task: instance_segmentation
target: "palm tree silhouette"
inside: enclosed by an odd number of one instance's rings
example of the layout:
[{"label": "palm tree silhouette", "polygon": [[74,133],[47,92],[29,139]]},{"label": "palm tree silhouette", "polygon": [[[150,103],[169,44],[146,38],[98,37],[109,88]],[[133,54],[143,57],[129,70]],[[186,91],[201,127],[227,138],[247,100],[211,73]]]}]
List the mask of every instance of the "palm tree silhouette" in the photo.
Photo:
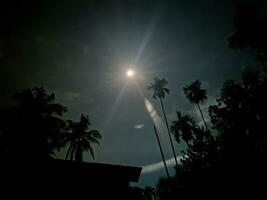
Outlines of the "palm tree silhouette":
[{"label": "palm tree silhouette", "polygon": [[189,85],[185,85],[187,86],[183,87],[184,93],[186,97],[190,102],[192,104],[196,104],[197,106],[203,121],[206,128],[207,129],[208,129],[207,125],[200,107],[200,103],[204,102],[207,99],[206,90],[202,89],[201,86],[201,82],[198,80],[195,81]]},{"label": "palm tree silhouette", "polygon": [[196,127],[195,122],[191,116],[186,114],[182,114],[181,112],[176,112],[177,114],[177,121],[173,121],[173,123],[171,127],[171,131],[174,135],[177,142],[180,143],[181,139],[185,141],[187,145],[188,147],[189,145],[189,141],[190,141],[195,138],[193,138],[193,132],[192,132]]},{"label": "palm tree silhouette", "polygon": [[159,147],[162,158],[166,173],[168,180],[170,177],[166,163],[166,162],[162,148],[159,137],[158,132],[155,125],[153,126],[156,137]]},{"label": "palm tree silhouette", "polygon": [[163,98],[164,99],[166,94],[169,94],[170,90],[166,87],[168,83],[168,81],[167,80],[163,78],[164,79],[157,78],[159,77],[154,77],[153,79],[153,83],[152,83],[146,88],[149,90],[153,90],[153,98],[155,99],[159,98],[161,105],[162,111],[164,116],[165,122],[169,137],[171,145],[172,150],[174,157],[177,168],[178,166],[178,164],[174,147],[170,132],[170,130],[167,119],[163,102]]},{"label": "palm tree silhouette", "polygon": [[83,152],[85,151],[89,151],[93,159],[95,159],[94,152],[92,145],[93,144],[95,144],[100,145],[100,144],[99,140],[103,138],[102,137],[98,130],[88,130],[89,125],[91,125],[90,120],[89,122],[89,117],[84,115],[81,115],[80,120],[79,122],[73,122],[72,120],[68,120],[68,127],[69,131],[66,134],[66,142],[70,143],[69,147],[67,151],[65,159],[73,160],[82,162],[83,160]]},{"label": "palm tree silhouette", "polygon": [[[55,103],[55,93],[49,93],[44,87],[35,87],[32,89],[28,89],[14,95],[14,99],[16,100],[17,104],[7,109],[6,110],[6,115],[7,121],[4,133],[0,135],[4,138],[5,147],[4,151],[12,155],[14,154],[19,157],[20,155],[24,157],[29,156],[40,159],[50,157],[54,153],[54,149],[63,147],[63,142],[61,142],[63,130],[64,130],[66,126],[65,121],[60,118],[60,117],[67,109],[59,103]],[[18,152],[20,152],[18,156]]]}]

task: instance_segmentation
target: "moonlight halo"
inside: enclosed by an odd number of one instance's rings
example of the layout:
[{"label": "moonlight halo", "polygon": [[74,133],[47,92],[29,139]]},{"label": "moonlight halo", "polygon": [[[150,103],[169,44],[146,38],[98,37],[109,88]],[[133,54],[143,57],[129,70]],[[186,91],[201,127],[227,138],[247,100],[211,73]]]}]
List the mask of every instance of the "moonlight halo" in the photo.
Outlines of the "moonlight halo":
[{"label": "moonlight halo", "polygon": [[134,77],[135,75],[135,71],[131,69],[128,69],[126,72],[126,76],[130,78]]}]

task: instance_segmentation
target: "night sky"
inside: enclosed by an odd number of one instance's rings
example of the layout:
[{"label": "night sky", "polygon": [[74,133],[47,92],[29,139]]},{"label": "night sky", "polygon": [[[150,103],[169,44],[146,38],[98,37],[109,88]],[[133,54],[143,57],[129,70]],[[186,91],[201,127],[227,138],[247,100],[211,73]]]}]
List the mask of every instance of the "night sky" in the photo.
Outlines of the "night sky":
[{"label": "night sky", "polygon": [[[12,94],[26,88],[30,88],[34,86],[43,86],[51,91],[55,91],[57,100],[67,106],[69,111],[63,118],[78,120],[81,113],[89,114],[94,128],[98,128],[103,136],[101,147],[96,147],[96,162],[101,162],[124,165],[144,166],[162,161],[153,129],[153,122],[144,105],[144,96],[153,104],[158,114],[162,116],[159,102],[152,99],[152,92],[146,89],[154,76],[165,77],[169,82],[168,86],[172,93],[165,98],[166,111],[169,121],[174,120],[176,109],[191,113],[200,121],[195,109],[183,96],[182,87],[196,79],[202,80],[204,88],[208,91],[209,99],[203,107],[205,112],[208,105],[214,103],[223,82],[228,79],[237,79],[243,66],[253,62],[248,53],[240,53],[227,47],[227,37],[232,32],[233,18],[236,8],[236,1],[224,0],[184,0],[168,1],[142,0],[78,1],[56,1],[52,0],[40,1],[9,1],[0,4],[0,89],[1,93],[0,107],[10,105]],[[172,155],[166,132],[162,131],[161,136],[164,147],[166,158],[170,159]],[[132,68],[137,72],[134,80],[126,77],[125,73],[128,68]],[[182,146],[176,144],[176,151],[179,155]],[[85,154],[85,161],[91,161],[89,154]],[[65,153],[60,151],[59,157]],[[150,183],[148,179],[144,182]]]}]

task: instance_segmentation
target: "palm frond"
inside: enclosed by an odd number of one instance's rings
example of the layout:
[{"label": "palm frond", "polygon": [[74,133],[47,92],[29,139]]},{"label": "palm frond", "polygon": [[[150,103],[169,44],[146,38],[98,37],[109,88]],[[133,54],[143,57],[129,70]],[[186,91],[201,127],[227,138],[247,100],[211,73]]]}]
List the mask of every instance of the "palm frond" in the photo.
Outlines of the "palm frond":
[{"label": "palm frond", "polygon": [[197,80],[188,85],[184,86],[183,88],[184,94],[186,97],[190,102],[191,103],[199,104],[201,102],[205,101],[207,99],[206,90],[202,89],[201,86],[201,82],[198,80]]},{"label": "palm frond", "polygon": [[153,83],[152,83],[146,88],[149,90],[153,90],[153,95],[151,96],[155,99],[160,98],[164,98],[166,94],[169,94],[170,90],[167,88],[166,87],[168,83],[168,81],[167,80],[163,78],[163,79],[158,78],[160,77],[154,77],[153,79]]},{"label": "palm frond", "polygon": [[51,114],[55,114],[61,116],[66,112],[67,112],[67,108],[61,105],[62,104],[55,103],[53,104],[48,104],[46,109],[47,113]]},{"label": "palm frond", "polygon": [[89,142],[94,144],[98,144],[96,145],[100,146],[100,144],[99,140],[95,139],[97,138],[92,137],[88,136],[90,137],[86,137]]},{"label": "palm frond", "polygon": [[94,151],[91,145],[90,144],[89,149],[90,154],[92,157],[94,161],[95,158]]},{"label": "palm frond", "polygon": [[163,88],[163,89],[168,95],[170,92],[171,91],[167,88]]},{"label": "palm frond", "polygon": [[88,132],[89,135],[97,139],[102,139],[102,136],[98,130],[92,130]]}]

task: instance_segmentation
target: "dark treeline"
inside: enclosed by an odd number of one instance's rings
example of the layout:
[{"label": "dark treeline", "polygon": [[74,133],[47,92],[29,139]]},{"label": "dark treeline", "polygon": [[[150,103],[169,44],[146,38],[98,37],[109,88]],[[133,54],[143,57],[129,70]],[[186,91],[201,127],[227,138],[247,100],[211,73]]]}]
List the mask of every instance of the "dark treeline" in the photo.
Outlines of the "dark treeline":
[{"label": "dark treeline", "polygon": [[203,116],[200,103],[207,99],[206,91],[201,86],[201,82],[197,80],[183,88],[185,97],[193,104],[195,104],[200,112],[203,122],[203,126],[199,125],[194,118],[187,113],[177,111],[177,120],[173,121],[171,125],[171,131],[177,143],[184,142],[187,147],[181,151],[183,158],[180,165],[176,168],[176,175],[169,179],[165,178],[161,178],[157,186],[157,192],[161,199],[173,199],[193,197],[203,198],[208,197],[234,197],[233,194],[241,196],[251,194],[257,199],[261,195],[265,196],[266,186],[265,182],[267,173],[267,133],[267,108],[266,104],[267,100],[266,94],[267,88],[267,36],[265,27],[267,26],[266,5],[258,7],[251,4],[241,4],[234,21],[234,31],[228,39],[229,47],[240,50],[248,48],[255,52],[258,65],[248,67],[242,72],[240,81],[229,80],[224,83],[222,87],[216,104],[209,106],[209,113],[208,124]]},{"label": "dark treeline", "polygon": [[89,151],[93,159],[94,159],[93,143],[99,145],[99,141],[101,137],[100,133],[96,130],[90,130],[89,127],[91,123],[88,116],[82,114],[80,119],[77,123],[71,120],[63,120],[62,116],[68,109],[55,101],[55,94],[49,92],[42,87],[33,87],[35,88],[25,90],[14,95],[15,105],[7,108],[2,108],[0,114],[0,155],[1,159],[17,160],[21,159],[35,161],[42,161],[53,158],[56,150],[60,150],[63,148],[68,147],[65,160],[66,159],[70,160],[83,161],[83,151]]},{"label": "dark treeline", "polygon": [[[201,125],[189,114],[177,110],[177,119],[169,125],[167,121],[163,99],[169,92],[166,79],[154,78],[154,82],[148,87],[154,91],[154,99],[159,98],[170,140],[170,145],[182,142],[186,144],[186,148],[180,152],[183,156],[180,164],[176,166],[176,173],[174,177],[160,179],[155,191],[150,188],[145,189],[147,193],[156,193],[162,200],[194,197],[202,198],[211,196],[215,198],[222,196],[233,197],[233,193],[240,195],[253,194],[255,199],[257,194],[264,194],[266,189],[265,182],[267,173],[267,99],[266,95],[267,87],[267,34],[266,30],[267,20],[267,8],[265,3],[263,7],[242,3],[234,20],[234,30],[228,39],[229,47],[238,50],[249,48],[255,53],[258,64],[254,67],[248,67],[242,72],[240,81],[229,80],[223,84],[216,104],[209,106],[209,116],[206,120],[200,105],[209,97],[206,90],[202,88],[201,81],[197,80],[183,87],[184,95],[198,110],[202,121]],[[52,159],[55,151],[63,148],[67,149],[65,159],[83,161],[83,151],[89,151],[90,155],[94,158],[93,144],[100,145],[101,135],[97,130],[89,129],[91,123],[87,115],[81,115],[80,121],[65,120],[61,117],[68,109],[55,101],[55,94],[49,92],[42,87],[36,87],[22,91],[14,96],[17,103],[13,106],[0,109],[0,160],[21,159],[34,161]],[[176,139],[173,143],[171,135]],[[173,156],[177,156],[173,148]]]}]

